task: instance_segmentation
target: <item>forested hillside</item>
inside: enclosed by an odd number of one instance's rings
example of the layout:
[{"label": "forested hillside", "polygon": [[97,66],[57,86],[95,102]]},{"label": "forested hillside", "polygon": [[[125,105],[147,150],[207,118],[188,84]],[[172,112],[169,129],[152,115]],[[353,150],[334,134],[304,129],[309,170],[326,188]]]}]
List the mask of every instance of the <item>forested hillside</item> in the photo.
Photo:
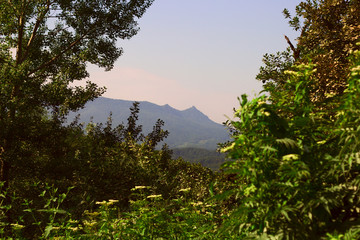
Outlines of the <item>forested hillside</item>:
[{"label": "forested hillside", "polygon": [[186,148],[178,148],[172,149],[172,157],[175,159],[181,158],[186,161],[192,163],[199,163],[203,166],[209,168],[214,171],[218,171],[223,163],[225,162],[225,155],[224,153],[220,153],[215,150],[210,150],[198,148],[193,148],[190,147]]},{"label": "forested hillside", "polygon": [[[240,96],[234,119],[226,123],[232,139],[221,144],[221,151],[229,160],[216,172],[202,166],[172,157],[172,152],[166,145],[158,146],[170,133],[163,129],[164,120],[155,122],[151,131],[145,133],[139,123],[140,106],[138,102],[131,105],[126,121],[115,125],[110,117],[105,124],[90,123],[85,128],[78,120],[65,124],[68,113],[83,108],[87,102],[100,96],[105,91],[89,81],[85,87],[72,87],[71,82],[87,79],[87,66],[91,63],[110,71],[123,50],[116,44],[119,39],[129,39],[138,32],[137,22],[151,5],[153,0],[112,1],[40,0],[36,1],[0,1],[0,8],[0,188],[0,235],[2,239],[294,239],[360,239],[360,0],[306,0],[299,4],[294,15],[285,9],[284,14],[290,26],[300,34],[296,44],[285,38],[290,48],[275,54],[265,54],[257,79],[264,83],[264,91],[251,100],[245,95]],[[189,114],[199,113],[190,108]]]}]

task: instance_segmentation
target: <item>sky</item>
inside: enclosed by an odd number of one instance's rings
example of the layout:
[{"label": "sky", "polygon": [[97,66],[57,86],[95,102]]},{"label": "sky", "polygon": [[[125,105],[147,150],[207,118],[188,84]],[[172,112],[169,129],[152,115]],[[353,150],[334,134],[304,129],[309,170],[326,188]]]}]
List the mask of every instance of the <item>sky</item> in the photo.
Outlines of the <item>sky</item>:
[{"label": "sky", "polygon": [[214,121],[220,123],[233,118],[233,109],[239,106],[237,98],[246,93],[251,98],[258,95],[262,88],[261,82],[255,79],[262,62],[262,58],[265,53],[274,53],[285,50],[288,46],[283,35],[287,35],[295,44],[299,33],[294,31],[288,24],[288,20],[284,18],[282,12],[285,7],[292,13],[300,0],[155,0],[153,4],[138,22],[140,29],[139,33],[129,40],[122,40],[117,43],[125,50],[123,54],[117,61],[113,69],[107,72],[94,66],[89,67],[90,80],[101,86],[106,86],[107,92],[102,96],[117,99],[140,101],[147,101],[160,105],[168,104],[174,108],[183,110],[194,106]]}]

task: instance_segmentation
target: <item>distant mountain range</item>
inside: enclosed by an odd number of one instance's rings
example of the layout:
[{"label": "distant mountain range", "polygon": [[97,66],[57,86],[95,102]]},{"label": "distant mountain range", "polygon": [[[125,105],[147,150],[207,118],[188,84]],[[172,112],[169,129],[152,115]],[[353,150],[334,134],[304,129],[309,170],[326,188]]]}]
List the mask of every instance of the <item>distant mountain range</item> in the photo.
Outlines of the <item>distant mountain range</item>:
[{"label": "distant mountain range", "polygon": [[[164,120],[165,124],[163,129],[169,131],[169,135],[165,142],[172,148],[181,148],[192,147],[213,150],[217,148],[217,144],[225,142],[229,140],[229,134],[224,126],[211,120],[204,114],[194,107],[181,111],[173,108],[168,105],[161,106],[145,101],[140,101],[140,110],[138,124],[143,126],[143,132],[146,134],[150,132],[158,119]],[[90,123],[91,118],[94,123],[105,123],[109,116],[110,112],[112,112],[113,127],[122,123],[127,124],[127,119],[130,114],[130,109],[134,101],[119,100],[101,97],[86,104],[85,108],[75,113],[71,112],[68,118],[70,122],[78,114],[80,114],[80,122]]]}]

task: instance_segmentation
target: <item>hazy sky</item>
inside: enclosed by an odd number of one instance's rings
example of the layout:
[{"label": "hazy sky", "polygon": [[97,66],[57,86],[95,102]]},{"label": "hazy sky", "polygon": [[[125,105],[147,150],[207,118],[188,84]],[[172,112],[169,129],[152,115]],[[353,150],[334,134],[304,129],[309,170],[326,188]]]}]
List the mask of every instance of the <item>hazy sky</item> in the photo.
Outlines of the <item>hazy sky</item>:
[{"label": "hazy sky", "polygon": [[124,53],[116,63],[114,69],[108,73],[91,66],[90,73],[90,80],[101,86],[107,86],[107,91],[103,96],[116,99],[146,101],[161,105],[168,104],[176,109],[183,110],[194,106],[215,121],[220,123],[226,120],[226,116],[233,117],[233,108],[239,106],[237,97],[244,93],[252,97],[261,90],[261,83],[255,79],[264,54],[284,50],[288,46],[284,38],[284,34],[294,41],[298,34],[289,27],[287,21],[283,16],[282,10],[287,7],[292,13],[300,0],[156,0],[139,22],[141,29],[137,35],[129,40],[119,42],[119,46],[123,47]]}]

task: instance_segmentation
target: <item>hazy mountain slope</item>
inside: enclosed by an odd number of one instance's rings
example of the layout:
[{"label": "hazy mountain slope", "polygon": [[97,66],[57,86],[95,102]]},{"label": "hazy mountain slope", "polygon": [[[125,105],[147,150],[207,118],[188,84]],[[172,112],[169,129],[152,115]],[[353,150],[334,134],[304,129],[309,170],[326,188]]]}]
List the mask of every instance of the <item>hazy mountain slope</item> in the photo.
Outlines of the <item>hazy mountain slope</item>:
[{"label": "hazy mountain slope", "polygon": [[[148,102],[144,101],[140,103],[139,124],[143,125],[143,131],[146,133],[150,132],[158,119],[162,119],[165,123],[164,128],[171,133],[165,142],[172,148],[191,147],[211,149],[215,149],[218,143],[224,142],[228,140],[228,134],[224,126],[214,122],[194,107],[181,111],[175,109],[168,105],[161,106]],[[76,113],[71,113],[68,119],[72,120],[78,112],[80,115],[80,122],[88,123],[93,116],[93,122],[102,123],[106,122],[110,112],[112,112],[113,125],[115,126],[121,123],[126,123],[130,112],[129,108],[130,108],[134,102],[130,101],[111,99],[102,97],[86,104],[85,108]]]}]

